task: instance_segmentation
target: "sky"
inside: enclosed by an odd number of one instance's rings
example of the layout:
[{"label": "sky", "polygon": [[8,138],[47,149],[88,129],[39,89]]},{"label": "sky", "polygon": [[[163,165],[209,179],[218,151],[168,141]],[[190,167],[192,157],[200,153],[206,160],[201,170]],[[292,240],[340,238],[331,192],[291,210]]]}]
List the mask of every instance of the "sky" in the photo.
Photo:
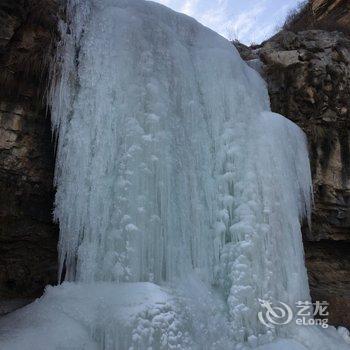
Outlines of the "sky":
[{"label": "sky", "polygon": [[203,24],[209,27],[228,39],[232,40],[237,39],[245,44],[260,43],[274,34],[283,23],[289,11],[297,6],[300,1],[296,0],[154,0],[175,10],[193,17]]}]

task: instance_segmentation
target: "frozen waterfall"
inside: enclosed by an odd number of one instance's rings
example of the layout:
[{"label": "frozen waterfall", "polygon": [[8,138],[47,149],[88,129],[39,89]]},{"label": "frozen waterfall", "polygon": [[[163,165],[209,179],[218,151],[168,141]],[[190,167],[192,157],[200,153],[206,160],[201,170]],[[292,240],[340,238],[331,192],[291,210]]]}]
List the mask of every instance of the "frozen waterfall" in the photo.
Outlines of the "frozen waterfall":
[{"label": "frozen waterfall", "polygon": [[312,184],[305,136],[297,126],[283,117],[270,112],[267,90],[261,77],[242,61],[232,44],[187,16],[176,13],[161,5],[141,0],[68,0],[65,22],[60,23],[62,38],[58,49],[51,96],[52,122],[57,140],[55,219],[60,223],[59,260],[59,279],[66,282],[57,287],[50,287],[40,300],[0,321],[0,348],[6,350],[27,350],[226,349],[346,349],[334,329],[302,328],[292,325],[270,329],[258,322],[259,298],[294,306],[296,302],[310,300],[301,237],[301,222],[310,216]]}]

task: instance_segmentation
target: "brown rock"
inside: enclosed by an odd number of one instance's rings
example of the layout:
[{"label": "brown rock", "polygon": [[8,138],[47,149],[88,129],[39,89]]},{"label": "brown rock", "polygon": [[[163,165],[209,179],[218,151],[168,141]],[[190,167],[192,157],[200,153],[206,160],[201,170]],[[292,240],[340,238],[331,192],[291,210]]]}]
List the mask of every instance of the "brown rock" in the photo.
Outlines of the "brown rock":
[{"label": "brown rock", "polygon": [[329,323],[347,327],[350,323],[350,315],[347,310],[350,298],[350,277],[349,273],[350,267],[350,260],[344,258],[350,250],[350,242],[324,241],[319,242],[305,242],[306,257],[307,265],[309,272],[309,280],[311,292],[314,301],[329,301]]},{"label": "brown rock", "polygon": [[40,296],[45,286],[56,282],[58,228],[52,223],[53,191],[53,170],[54,166],[53,147],[51,140],[50,119],[43,104],[43,88],[48,78],[46,61],[53,35],[55,22],[51,28],[46,18],[43,22],[32,11],[40,3],[45,9],[45,16],[50,17],[50,5],[53,1],[39,1],[20,1],[3,0],[0,5],[0,157],[0,301],[5,299],[8,305],[8,299],[29,298]]},{"label": "brown rock", "polygon": [[0,149],[4,149],[7,150],[15,146],[17,138],[17,134],[11,131],[6,130],[4,129],[0,129]]},{"label": "brown rock", "polygon": [[283,68],[300,63],[299,54],[298,50],[294,50],[288,51],[289,50],[277,51],[269,51],[261,50],[260,57],[262,58],[263,62],[267,64],[268,65],[273,65],[280,66]]},{"label": "brown rock", "polygon": [[[312,299],[330,302],[330,324],[350,327],[350,173],[350,67],[349,63],[350,41],[343,33],[318,30],[310,30],[297,33],[282,31],[261,46],[259,53],[263,66],[263,74],[268,84],[272,110],[284,115],[302,127],[308,136],[315,198],[315,205],[312,215],[312,229],[304,228],[304,244]],[[329,5],[329,1],[319,0],[318,7],[325,3]]]},{"label": "brown rock", "polygon": [[345,27],[350,27],[350,4],[348,0],[311,0],[311,7],[317,21],[321,22],[322,21],[333,21]]},{"label": "brown rock", "polygon": [[[312,231],[306,230],[304,238],[307,264],[310,281],[311,293],[314,300],[325,300],[330,302],[330,323],[350,327],[350,287],[350,155],[349,124],[350,92],[350,67],[347,62],[350,51],[350,41],[341,33],[312,30],[295,34],[294,45],[283,36],[290,37],[288,33],[280,33],[276,39],[278,47],[274,44],[261,49],[261,57],[265,64],[265,74],[269,87],[272,110],[283,114],[301,126],[308,136],[310,147],[313,178],[315,193],[315,206],[312,218]],[[268,50],[269,57],[290,57],[289,64],[283,64],[283,71],[275,69],[273,60],[267,60],[263,50]],[[295,67],[296,59],[301,47],[303,51],[303,66]],[[276,52],[270,52],[272,46]]]}]

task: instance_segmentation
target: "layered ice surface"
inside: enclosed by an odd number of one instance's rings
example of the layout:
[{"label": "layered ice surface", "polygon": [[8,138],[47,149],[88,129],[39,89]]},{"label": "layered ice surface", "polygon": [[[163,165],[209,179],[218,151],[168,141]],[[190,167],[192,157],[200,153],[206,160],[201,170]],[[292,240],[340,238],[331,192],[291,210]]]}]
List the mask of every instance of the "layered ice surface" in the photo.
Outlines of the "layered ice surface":
[{"label": "layered ice surface", "polygon": [[320,331],[320,329],[294,330],[289,333],[288,338],[265,339],[265,345],[258,345],[257,340],[251,337],[245,344],[239,344],[230,339],[221,308],[225,306],[218,304],[216,298],[202,286],[200,281],[189,282],[193,292],[193,298],[187,299],[183,295],[175,297],[170,289],[147,282],[124,283],[116,284],[108,282],[101,282],[89,284],[66,282],[57,287],[49,287],[43,297],[22,309],[0,319],[0,350],[83,350],[164,349],[215,349],[226,350],[231,349],[248,350],[253,348],[259,350],[269,350],[348,349],[334,329]]},{"label": "layered ice surface", "polygon": [[89,285],[85,284],[66,283],[56,288],[49,288],[41,299],[17,312],[0,323],[1,331],[7,332],[0,342],[2,350],[46,350],[69,349],[83,350],[112,349],[130,349],[133,345],[134,349],[146,349],[160,343],[162,349],[172,348],[174,344],[189,349],[191,344],[185,328],[187,323],[180,318],[175,309],[175,305],[165,290],[151,283],[126,283],[118,285],[103,283]]},{"label": "layered ice surface", "polygon": [[49,289],[39,301],[3,319],[0,324],[0,348],[5,350],[30,349],[114,349],[244,349],[261,347],[261,349],[341,349],[346,347],[334,329],[323,331],[313,326],[307,329],[290,326],[268,329],[258,321],[259,299],[284,302],[292,306],[298,301],[310,300],[301,237],[301,222],[310,216],[311,180],[305,135],[298,127],[281,116],[270,112],[267,90],[261,77],[242,61],[232,44],[187,16],[181,15],[155,3],[139,0],[69,0],[67,4],[66,23],[61,23],[62,40],[59,46],[51,96],[52,122],[57,138],[56,187],[55,217],[60,225],[59,258],[60,279],[68,281],[61,286]]}]

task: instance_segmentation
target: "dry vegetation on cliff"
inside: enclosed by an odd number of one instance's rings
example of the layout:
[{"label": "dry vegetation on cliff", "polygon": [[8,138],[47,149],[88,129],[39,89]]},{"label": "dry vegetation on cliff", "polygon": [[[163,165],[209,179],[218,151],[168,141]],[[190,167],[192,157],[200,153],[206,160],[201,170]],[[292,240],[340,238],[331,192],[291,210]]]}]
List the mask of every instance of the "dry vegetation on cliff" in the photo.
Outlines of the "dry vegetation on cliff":
[{"label": "dry vegetation on cliff", "polygon": [[0,10],[1,14],[1,18],[5,18],[9,37],[7,42],[3,40],[3,44],[0,48],[0,95],[7,98],[36,99],[42,101],[47,84],[50,62],[54,48],[54,44],[57,33],[57,19],[58,7],[56,2],[51,0],[25,0],[14,2],[11,0],[6,0],[2,2]]},{"label": "dry vegetation on cliff", "polygon": [[[298,6],[289,12],[282,29],[290,31],[295,32],[314,29],[316,30],[337,31],[342,32],[347,35],[350,35],[350,27],[338,21],[337,20],[335,15],[331,14],[322,16],[322,18],[318,18],[312,0],[307,0],[298,4]],[[340,3],[345,1],[339,1]],[[345,4],[344,6],[349,6]]]}]

